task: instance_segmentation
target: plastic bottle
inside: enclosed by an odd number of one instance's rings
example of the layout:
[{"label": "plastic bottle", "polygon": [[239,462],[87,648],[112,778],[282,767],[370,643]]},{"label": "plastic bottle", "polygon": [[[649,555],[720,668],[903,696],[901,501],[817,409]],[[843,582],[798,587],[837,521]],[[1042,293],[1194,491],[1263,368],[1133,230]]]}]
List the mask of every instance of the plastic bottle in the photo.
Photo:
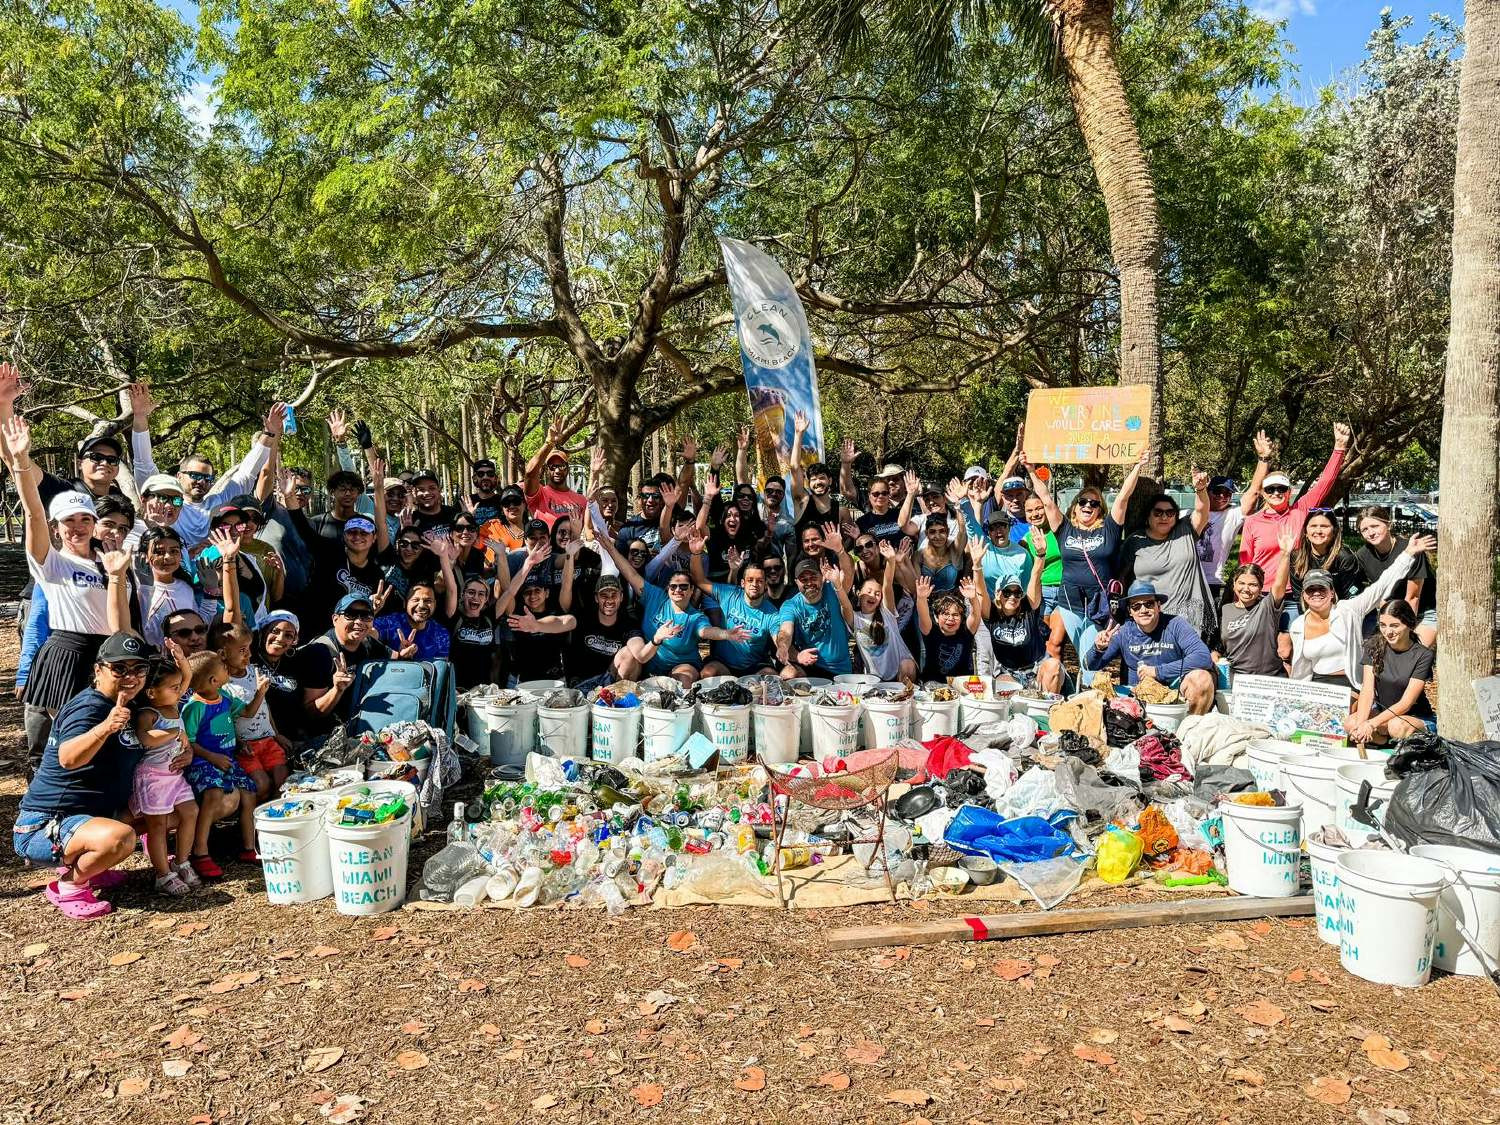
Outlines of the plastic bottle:
[{"label": "plastic bottle", "polygon": [[485,897],[487,885],[491,876],[481,874],[468,880],[454,892],[453,901],[455,905],[465,908],[473,908]]},{"label": "plastic bottle", "polygon": [[474,844],[467,839],[466,825],[463,816],[464,805],[461,801],[455,805],[454,816],[448,827],[448,843],[424,864],[418,897],[427,901],[453,901],[454,895],[461,885],[489,871]]},{"label": "plastic bottle", "polygon": [[488,878],[485,885],[485,893],[490,900],[498,902],[506,900],[514,892],[517,880],[517,874],[514,869],[507,866],[499,868],[496,873]]}]

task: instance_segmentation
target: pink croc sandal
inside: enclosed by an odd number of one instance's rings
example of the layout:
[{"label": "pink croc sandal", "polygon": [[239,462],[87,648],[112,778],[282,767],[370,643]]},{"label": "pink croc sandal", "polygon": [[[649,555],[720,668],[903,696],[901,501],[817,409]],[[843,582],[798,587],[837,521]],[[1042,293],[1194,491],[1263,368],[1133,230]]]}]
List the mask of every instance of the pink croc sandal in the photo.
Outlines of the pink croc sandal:
[{"label": "pink croc sandal", "polygon": [[65,916],[79,920],[90,920],[110,913],[113,909],[112,905],[106,901],[98,899],[91,888],[87,886],[75,886],[73,890],[66,892],[61,891],[57,883],[53,882],[46,887],[44,894]]},{"label": "pink croc sandal", "polygon": [[110,869],[91,877],[88,881],[89,886],[96,890],[105,890],[119,887],[127,882],[129,878],[129,873],[117,869]]}]

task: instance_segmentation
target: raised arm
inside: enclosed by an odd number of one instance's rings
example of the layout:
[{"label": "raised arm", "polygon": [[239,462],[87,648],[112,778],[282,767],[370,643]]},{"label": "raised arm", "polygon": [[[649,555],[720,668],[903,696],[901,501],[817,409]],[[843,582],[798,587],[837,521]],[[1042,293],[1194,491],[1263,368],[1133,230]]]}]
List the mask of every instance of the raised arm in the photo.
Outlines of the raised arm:
[{"label": "raised arm", "polygon": [[987,596],[983,591],[984,585],[982,581],[976,583],[972,577],[965,577],[959,580],[959,590],[968,605],[968,613],[965,623],[970,633],[976,634],[980,631],[986,611]]},{"label": "raised arm", "polygon": [[919,534],[920,529],[912,517],[912,511],[921,489],[921,479],[915,472],[908,470],[904,475],[905,495],[898,513],[898,522],[903,534],[915,536]]},{"label": "raised arm", "polygon": [[838,567],[828,565],[825,559],[822,569],[822,574],[825,588],[832,586],[847,628],[853,630],[855,626],[854,617],[854,611],[848,593],[841,581],[842,573]]},{"label": "raised arm", "polygon": [[1253,442],[1257,457],[1257,464],[1250,482],[1241,497],[1240,510],[1245,517],[1252,514],[1259,499],[1265,478],[1269,473],[1271,460],[1275,451],[1275,444],[1263,430],[1258,430]]},{"label": "raised arm", "polygon": [[638,596],[642,593],[646,582],[642,576],[619,550],[609,535],[599,533],[597,540],[607,556],[615,565],[620,576]]},{"label": "raised arm", "polygon": [[856,455],[856,447],[852,438],[846,437],[841,444],[841,452],[839,478],[839,489],[846,502],[857,507],[862,507],[860,492],[854,476],[853,465]]},{"label": "raised arm", "polygon": [[539,491],[541,470],[550,454],[560,445],[563,439],[564,419],[559,416],[554,418],[549,425],[542,443],[537,451],[525,466],[523,492],[528,498]]},{"label": "raised arm", "polygon": [[1026,594],[1028,603],[1034,611],[1043,605],[1042,575],[1044,570],[1047,550],[1046,533],[1038,527],[1032,527],[1029,533],[1029,539],[1033,557],[1028,568],[1029,573]]},{"label": "raised arm", "polygon": [[703,535],[699,534],[688,540],[689,560],[689,575],[695,586],[706,595],[713,596],[713,584],[706,575],[703,565],[703,552],[706,542]]},{"label": "raised arm", "polygon": [[1001,482],[1013,475],[1017,466],[1022,460],[1022,449],[1024,434],[1024,421],[1018,427],[1013,447],[1001,470],[999,478]]},{"label": "raised arm", "polygon": [[1112,506],[1110,515],[1116,524],[1123,526],[1128,512],[1129,501],[1139,481],[1141,474],[1151,455],[1151,449],[1148,443],[1142,450],[1137,462],[1127,473]]},{"label": "raised arm", "polygon": [[12,414],[0,427],[0,437],[4,440],[6,460],[15,481],[22,508],[25,545],[28,556],[38,565],[44,563],[51,550],[51,539],[46,512],[40,497],[38,482],[42,469],[30,460],[31,434],[29,423],[20,415]]},{"label": "raised arm", "polygon": [[259,433],[244,457],[236,466],[217,480],[205,499],[205,503],[210,505],[219,497],[228,497],[251,492],[254,488],[261,469],[265,464],[273,449],[278,448],[284,431],[287,405],[279,401],[272,404],[265,417],[263,430]]},{"label": "raised arm", "polygon": [[752,484],[749,469],[749,451],[752,429],[750,425],[743,425],[738,428],[735,461],[735,478],[737,484]]},{"label": "raised arm", "polygon": [[149,417],[158,408],[145,383],[131,383],[128,388],[128,392],[132,415],[131,434],[132,468],[138,488],[147,479],[158,472],[154,459],[149,429]]},{"label": "raised arm", "polygon": [[894,613],[896,604],[895,592],[896,556],[896,551],[887,540],[880,540],[878,548],[885,564],[882,569],[881,585],[882,589],[882,603],[886,609]]},{"label": "raised arm", "polygon": [[[794,432],[792,445],[782,462],[783,475],[787,477],[789,493],[795,504],[800,505],[806,500],[805,474],[801,456],[802,440],[809,427],[809,418],[800,410],[794,417]],[[801,509],[794,509],[800,518]]]},{"label": "raised arm", "polygon": [[565,549],[563,568],[559,596],[559,607],[563,613],[571,613],[573,606],[574,585],[576,573],[576,558],[579,540],[571,539]]},{"label": "raised arm", "polygon": [[1063,524],[1063,514],[1048,486],[1038,475],[1035,468],[1023,455],[1021,463],[1027,474],[1032,489],[1043,503],[1050,530],[1056,533]]},{"label": "raised arm", "polygon": [[1306,511],[1321,505],[1331,491],[1337,479],[1352,440],[1352,429],[1344,423],[1333,423],[1333,447],[1329,458],[1319,476],[1308,490],[1297,502],[1296,507]]},{"label": "raised arm", "polygon": [[[441,572],[444,582],[444,593],[443,616],[450,620],[456,616],[458,609],[461,583],[457,574],[455,564],[457,546],[451,538],[436,538],[426,546],[439,559]],[[377,510],[377,520],[383,524],[383,511]],[[377,495],[382,491],[377,487]]]},{"label": "raised arm", "polygon": [[846,590],[852,586],[855,574],[853,561],[847,554],[841,531],[836,523],[829,521],[822,525],[822,543],[825,550],[832,553],[836,559],[843,578],[843,586]]},{"label": "raised arm", "polygon": [[254,620],[246,622],[240,605],[237,558],[240,550],[239,538],[232,532],[222,528],[210,533],[209,543],[218,550],[220,557],[217,563],[221,573],[221,600],[223,604],[223,618],[226,624],[254,626]]},{"label": "raised arm", "polygon": [[550,542],[527,550],[525,558],[519,570],[511,578],[506,589],[497,600],[495,613],[497,620],[509,614],[522,587],[526,578],[532,570],[552,554]]},{"label": "raised arm", "polygon": [[1270,590],[1271,595],[1278,603],[1284,598],[1290,586],[1292,558],[1301,531],[1287,526],[1291,521],[1285,521],[1281,526],[1282,530],[1278,536],[1279,555]]},{"label": "raised arm", "polygon": [[924,575],[917,578],[915,592],[916,610],[919,629],[924,636],[932,631],[933,623],[928,602],[932,592],[933,585],[930,577]]},{"label": "raised arm", "polygon": [[366,462],[373,486],[372,495],[377,550],[380,554],[387,552],[391,546],[384,487],[385,463],[372,446],[364,450]]},{"label": "raised arm", "polygon": [[129,602],[129,573],[133,555],[127,550],[105,552],[101,559],[108,579],[107,624],[111,632],[132,632]]},{"label": "raised arm", "polygon": [[1194,469],[1192,476],[1192,482],[1195,495],[1194,507],[1190,519],[1190,523],[1195,537],[1200,537],[1208,526],[1210,513],[1208,489],[1209,477],[1206,472]]}]

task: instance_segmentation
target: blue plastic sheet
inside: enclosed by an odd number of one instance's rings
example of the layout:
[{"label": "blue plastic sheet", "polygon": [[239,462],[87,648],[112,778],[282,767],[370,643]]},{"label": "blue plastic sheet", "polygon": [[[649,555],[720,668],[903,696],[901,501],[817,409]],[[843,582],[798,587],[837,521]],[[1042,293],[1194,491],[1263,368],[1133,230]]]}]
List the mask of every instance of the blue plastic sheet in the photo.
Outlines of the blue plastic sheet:
[{"label": "blue plastic sheet", "polygon": [[944,838],[945,842],[958,851],[970,855],[984,855],[996,861],[1028,862],[1072,855],[1076,849],[1072,838],[1062,826],[1077,815],[1064,809],[1045,819],[1038,817],[1003,818],[996,812],[973,805],[963,805],[948,825]]}]

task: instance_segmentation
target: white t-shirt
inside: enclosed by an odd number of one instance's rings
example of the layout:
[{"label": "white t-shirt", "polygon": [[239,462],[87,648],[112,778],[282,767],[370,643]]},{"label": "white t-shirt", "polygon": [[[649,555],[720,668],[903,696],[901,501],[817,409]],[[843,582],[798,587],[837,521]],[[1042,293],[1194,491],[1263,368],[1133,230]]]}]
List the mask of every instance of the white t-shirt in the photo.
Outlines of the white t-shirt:
[{"label": "white t-shirt", "polygon": [[[1212,585],[1223,585],[1223,566],[1227,559],[1229,547],[1243,524],[1245,516],[1238,503],[1233,503],[1230,508],[1220,512],[1210,511],[1207,525],[1196,543],[1197,554],[1205,580]],[[1180,513],[1183,519],[1191,518],[1191,509]]]},{"label": "white t-shirt", "polygon": [[[254,712],[243,711],[235,720],[237,738],[241,746],[253,740],[274,738],[276,733],[270,715],[270,708],[264,698]],[[253,666],[242,675],[231,678],[223,690],[247,708],[258,690]]]},{"label": "white t-shirt", "polygon": [[883,645],[876,647],[870,629],[874,615],[855,611],[854,615],[856,644],[870,674],[877,675],[885,682],[898,680],[901,662],[912,657],[900,634],[900,626],[894,614],[883,606],[877,608],[885,627],[886,639]]},{"label": "white t-shirt", "polygon": [[33,579],[44,588],[48,608],[50,628],[55,631],[66,631],[105,636],[111,632],[108,620],[108,577],[101,564],[93,559],[79,558],[56,549],[49,549],[44,561],[38,564],[28,551],[26,558],[28,569]]}]

